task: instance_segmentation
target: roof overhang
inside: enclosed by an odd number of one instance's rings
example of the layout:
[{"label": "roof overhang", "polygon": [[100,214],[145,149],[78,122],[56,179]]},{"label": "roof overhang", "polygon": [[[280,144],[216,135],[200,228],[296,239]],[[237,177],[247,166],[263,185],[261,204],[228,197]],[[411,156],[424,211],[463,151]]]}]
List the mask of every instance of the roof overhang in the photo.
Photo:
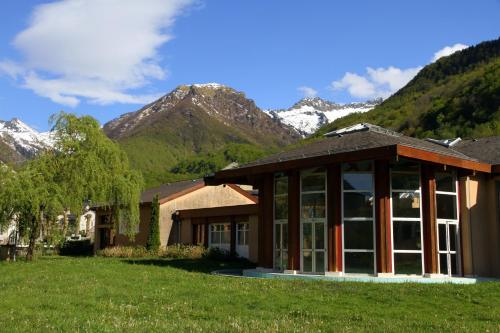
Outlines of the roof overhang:
[{"label": "roof overhang", "polygon": [[246,205],[223,206],[219,207],[204,208],[192,209],[179,210],[175,213],[180,219],[193,218],[221,217],[229,216],[254,215],[258,213],[258,204],[248,204]]},{"label": "roof overhang", "polygon": [[492,173],[500,173],[500,164],[495,164],[497,165],[493,165],[492,168]]},{"label": "roof overhang", "polygon": [[268,173],[283,172],[295,169],[301,169],[337,163],[348,162],[354,162],[364,160],[373,160],[388,159],[402,157],[454,167],[475,171],[488,173],[492,173],[492,165],[467,159],[463,159],[399,144],[359,150],[349,152],[335,153],[282,161],[271,163],[220,171],[211,176],[205,178],[206,185],[218,185],[223,183],[252,184],[252,180],[258,175]]}]

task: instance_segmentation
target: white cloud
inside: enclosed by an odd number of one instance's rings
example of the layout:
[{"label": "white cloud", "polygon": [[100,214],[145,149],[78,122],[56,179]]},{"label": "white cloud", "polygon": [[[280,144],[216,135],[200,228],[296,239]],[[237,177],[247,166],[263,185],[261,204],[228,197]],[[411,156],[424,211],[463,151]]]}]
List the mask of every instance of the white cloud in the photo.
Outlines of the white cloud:
[{"label": "white cloud", "polygon": [[23,56],[23,60],[19,62],[8,60],[0,62],[0,71],[19,80],[20,85],[32,90],[37,94],[48,98],[57,103],[75,107],[82,99],[92,103],[104,104],[115,103],[144,103],[150,101],[155,95],[137,95],[129,91],[146,86],[150,80],[166,79],[167,74],[160,64],[159,47],[173,38],[169,31],[178,15],[197,0],[64,0],[36,6],[28,26],[15,37],[13,44]]},{"label": "white cloud", "polygon": [[366,73],[364,76],[353,73],[347,72],[341,80],[332,82],[330,88],[333,90],[346,90],[352,96],[358,98],[386,98],[404,86],[420,71],[421,67],[402,69],[391,66],[387,68],[376,68],[366,67]]},{"label": "white cloud", "polygon": [[296,89],[305,97],[316,97],[318,93],[318,91],[310,87],[304,86],[302,86]]},{"label": "white cloud", "polygon": [[460,43],[458,43],[452,46],[447,46],[440,50],[435,53],[432,59],[432,63],[439,59],[443,57],[448,56],[458,51],[459,51],[469,47],[468,46]]}]

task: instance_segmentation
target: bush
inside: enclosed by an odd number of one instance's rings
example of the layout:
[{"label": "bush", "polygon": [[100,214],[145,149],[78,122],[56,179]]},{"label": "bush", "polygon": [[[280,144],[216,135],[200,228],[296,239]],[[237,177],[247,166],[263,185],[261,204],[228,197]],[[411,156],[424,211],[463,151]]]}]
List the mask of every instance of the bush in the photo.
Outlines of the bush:
[{"label": "bush", "polygon": [[104,257],[129,258],[137,258],[158,257],[176,259],[199,259],[207,256],[209,251],[202,246],[184,245],[173,245],[171,246],[163,247],[155,251],[155,250],[148,251],[145,247],[121,246],[111,247],[98,251],[97,255]]},{"label": "bush", "polygon": [[59,255],[76,256],[89,256],[93,254],[93,244],[88,238],[83,240],[67,240],[61,247],[59,251]]},{"label": "bush", "polygon": [[235,258],[231,256],[229,251],[215,247],[214,248],[210,248],[206,250],[205,257],[207,258],[215,260],[224,260],[233,259]]}]

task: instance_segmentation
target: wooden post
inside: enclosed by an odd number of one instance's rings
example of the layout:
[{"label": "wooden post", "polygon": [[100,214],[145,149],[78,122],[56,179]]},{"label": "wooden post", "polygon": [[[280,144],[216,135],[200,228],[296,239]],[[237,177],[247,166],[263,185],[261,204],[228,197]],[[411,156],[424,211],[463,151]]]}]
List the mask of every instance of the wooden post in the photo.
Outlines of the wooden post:
[{"label": "wooden post", "polygon": [[389,160],[375,160],[375,209],[376,239],[377,261],[377,272],[382,273],[388,273],[392,272],[392,255],[391,232],[392,232],[390,216],[390,177]]},{"label": "wooden post", "polygon": [[422,199],[423,225],[424,246],[423,250],[424,254],[424,259],[425,273],[430,274],[438,274],[438,268],[437,234],[436,225],[436,205],[435,194],[436,188],[434,171],[433,166],[422,164],[421,169],[421,173],[422,191],[421,195]]},{"label": "wooden post", "polygon": [[265,268],[273,268],[273,196],[274,180],[272,174],[265,174],[259,185],[259,226],[258,230],[259,236],[259,247],[258,266]]},{"label": "wooden post", "polygon": [[298,170],[293,170],[288,177],[288,270],[300,270],[300,251],[301,247],[300,240],[300,174]]},{"label": "wooden post", "polygon": [[234,216],[230,216],[230,255],[232,256],[236,256],[236,224]]},{"label": "wooden post", "polygon": [[328,271],[333,272],[342,272],[342,218],[341,214],[342,210],[341,204],[342,204],[341,168],[340,164],[336,164],[327,166],[327,225],[328,247]]},{"label": "wooden post", "polygon": [[203,243],[205,247],[208,247],[209,245],[209,225],[208,220],[209,219],[205,218],[205,222],[203,226]]}]

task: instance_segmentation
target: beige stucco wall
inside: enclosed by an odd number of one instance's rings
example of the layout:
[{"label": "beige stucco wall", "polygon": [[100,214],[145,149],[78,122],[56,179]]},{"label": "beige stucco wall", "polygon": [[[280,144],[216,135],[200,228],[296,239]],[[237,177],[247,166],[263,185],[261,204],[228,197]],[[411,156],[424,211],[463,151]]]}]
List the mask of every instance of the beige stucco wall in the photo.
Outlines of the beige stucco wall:
[{"label": "beige stucco wall", "polygon": [[[172,200],[160,205],[160,238],[162,246],[167,246],[172,226],[172,214],[181,209],[209,208],[214,207],[238,205],[250,204],[254,203],[253,201],[228,186],[221,185],[219,186],[206,186]],[[149,205],[141,205],[141,219],[139,228],[139,232],[136,236],[132,243],[125,235],[116,235],[115,241],[117,245],[145,245],[148,237],[151,212],[151,206]],[[182,238],[183,233],[181,229]]]},{"label": "beige stucco wall", "polygon": [[500,277],[500,222],[498,214],[498,209],[496,201],[496,181],[500,181],[500,176],[493,177],[484,174],[473,176],[465,177],[460,180],[460,217],[462,232],[462,239],[463,271],[465,276],[481,276]]}]

